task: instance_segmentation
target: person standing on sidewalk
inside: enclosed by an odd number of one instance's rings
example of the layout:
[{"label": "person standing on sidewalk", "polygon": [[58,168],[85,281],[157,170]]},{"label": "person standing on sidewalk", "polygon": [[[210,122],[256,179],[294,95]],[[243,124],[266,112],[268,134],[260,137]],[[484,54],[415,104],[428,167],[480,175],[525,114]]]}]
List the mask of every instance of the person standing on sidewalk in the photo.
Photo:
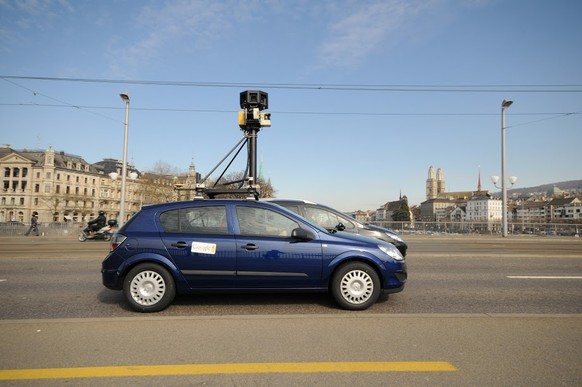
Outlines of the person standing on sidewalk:
[{"label": "person standing on sidewalk", "polygon": [[25,235],[28,236],[32,231],[37,236],[39,236],[38,223],[38,213],[35,211],[34,211],[31,218],[31,222],[29,230],[27,231]]}]

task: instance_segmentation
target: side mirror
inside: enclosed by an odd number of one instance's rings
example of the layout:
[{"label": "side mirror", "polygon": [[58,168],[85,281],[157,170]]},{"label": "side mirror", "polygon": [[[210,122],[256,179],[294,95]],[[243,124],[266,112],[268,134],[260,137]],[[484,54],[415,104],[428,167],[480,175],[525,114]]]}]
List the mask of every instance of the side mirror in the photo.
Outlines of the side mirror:
[{"label": "side mirror", "polygon": [[296,228],[292,230],[291,237],[295,239],[300,240],[306,241],[315,239],[315,235],[310,231],[300,228]]}]

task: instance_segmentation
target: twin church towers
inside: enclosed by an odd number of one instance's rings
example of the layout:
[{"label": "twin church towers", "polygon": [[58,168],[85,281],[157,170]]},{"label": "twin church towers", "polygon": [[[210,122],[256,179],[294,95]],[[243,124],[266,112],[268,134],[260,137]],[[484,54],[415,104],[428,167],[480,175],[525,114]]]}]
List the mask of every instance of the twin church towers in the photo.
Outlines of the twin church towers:
[{"label": "twin church towers", "polygon": [[435,168],[431,165],[428,172],[428,177],[426,181],[426,200],[438,198],[437,197],[441,194],[445,192],[445,183],[443,171],[440,167],[437,170],[435,175]]}]

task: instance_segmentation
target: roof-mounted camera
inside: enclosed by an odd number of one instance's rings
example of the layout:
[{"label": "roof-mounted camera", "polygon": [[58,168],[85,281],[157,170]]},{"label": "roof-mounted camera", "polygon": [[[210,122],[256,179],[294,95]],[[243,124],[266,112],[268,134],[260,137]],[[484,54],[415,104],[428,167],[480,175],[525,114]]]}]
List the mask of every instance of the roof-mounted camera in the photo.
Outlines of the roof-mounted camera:
[{"label": "roof-mounted camera", "polygon": [[[260,189],[257,171],[257,141],[258,133],[262,127],[271,127],[271,113],[261,111],[268,108],[268,93],[258,90],[248,90],[240,93],[240,106],[243,110],[238,112],[238,122],[239,126],[244,132],[244,136],[239,142],[200,183],[196,185],[197,198],[202,197],[204,194],[210,198],[224,194],[244,194],[248,197],[258,200],[260,193]],[[245,177],[241,180],[230,182],[226,184],[240,184],[239,189],[228,189],[215,187],[221,180],[224,174],[228,168],[242,149],[246,143],[247,149],[247,167],[245,173]],[[204,183],[207,179],[221,163],[232,154],[238,148],[233,158],[211,188],[207,188]]]},{"label": "roof-mounted camera", "polygon": [[268,109],[268,93],[258,90],[248,90],[240,93],[240,106],[242,109],[249,110],[256,108],[263,110]]},{"label": "roof-mounted camera", "polygon": [[268,108],[268,93],[258,90],[248,90],[240,93],[240,105],[243,110],[239,112],[238,119],[239,127],[244,130],[257,130],[263,127],[271,127],[271,113],[263,112],[261,111]]}]

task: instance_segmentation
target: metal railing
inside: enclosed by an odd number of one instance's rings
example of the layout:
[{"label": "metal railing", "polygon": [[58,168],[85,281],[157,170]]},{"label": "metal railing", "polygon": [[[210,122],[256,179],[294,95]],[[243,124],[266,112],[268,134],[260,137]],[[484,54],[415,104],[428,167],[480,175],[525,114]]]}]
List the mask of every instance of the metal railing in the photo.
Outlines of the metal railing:
[{"label": "metal railing", "polygon": [[[83,225],[79,223],[71,222],[53,222],[55,223],[41,224],[38,228],[40,236],[59,236],[76,235],[80,230]],[[31,226],[27,224],[19,222],[0,222],[0,236],[24,236]]]},{"label": "metal railing", "polygon": [[[414,223],[408,222],[382,221],[372,221],[370,224],[391,229],[400,234],[468,234],[501,235],[501,223],[483,222],[427,222],[415,221]],[[550,236],[579,236],[582,232],[582,224],[560,223],[508,223],[508,235],[527,235]]]}]

